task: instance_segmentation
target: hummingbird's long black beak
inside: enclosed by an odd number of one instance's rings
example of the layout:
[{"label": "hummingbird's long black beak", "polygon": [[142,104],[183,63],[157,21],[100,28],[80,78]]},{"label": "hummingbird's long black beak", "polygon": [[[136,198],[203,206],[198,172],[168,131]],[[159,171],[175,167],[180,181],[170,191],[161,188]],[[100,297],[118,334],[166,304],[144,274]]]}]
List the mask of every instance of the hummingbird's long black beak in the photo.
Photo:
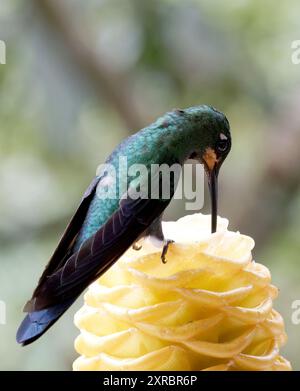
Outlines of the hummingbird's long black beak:
[{"label": "hummingbird's long black beak", "polygon": [[211,168],[208,172],[208,183],[210,192],[211,202],[211,231],[212,233],[216,232],[217,228],[217,224],[218,204],[218,168],[216,163],[212,170]]},{"label": "hummingbird's long black beak", "polygon": [[220,167],[222,163],[222,159],[218,158],[214,150],[208,147],[203,155],[202,159],[208,179],[208,183],[210,192],[211,202],[211,231],[212,233],[216,232],[217,228],[218,201],[218,175]]}]

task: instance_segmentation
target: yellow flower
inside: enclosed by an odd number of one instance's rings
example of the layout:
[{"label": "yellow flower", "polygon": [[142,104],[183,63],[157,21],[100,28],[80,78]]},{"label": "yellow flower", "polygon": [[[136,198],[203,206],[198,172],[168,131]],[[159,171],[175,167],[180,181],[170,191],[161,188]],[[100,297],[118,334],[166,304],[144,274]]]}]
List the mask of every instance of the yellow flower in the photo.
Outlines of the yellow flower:
[{"label": "yellow flower", "polygon": [[210,216],[196,214],[171,222],[162,223],[165,237],[174,239],[175,243],[170,245],[167,255],[167,263],[163,264],[160,259],[161,249],[154,246],[149,239],[141,240],[142,248],[139,252],[130,248],[111,269],[90,286],[85,296],[85,303],[75,316],[75,324],[81,331],[75,342],[75,349],[81,355],[73,364],[74,370],[291,370],[290,363],[279,354],[279,349],[286,341],[283,319],[271,306],[279,291],[271,283],[270,272],[266,267],[253,261],[251,252],[255,242],[249,237],[227,230],[228,220],[218,218],[218,233],[210,234]]}]

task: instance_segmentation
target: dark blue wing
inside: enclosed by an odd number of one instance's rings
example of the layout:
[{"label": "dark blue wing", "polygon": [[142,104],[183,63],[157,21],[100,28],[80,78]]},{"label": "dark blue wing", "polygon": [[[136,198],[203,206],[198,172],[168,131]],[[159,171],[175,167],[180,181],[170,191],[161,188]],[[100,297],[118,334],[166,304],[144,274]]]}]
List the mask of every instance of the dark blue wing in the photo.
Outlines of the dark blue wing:
[{"label": "dark blue wing", "polygon": [[120,203],[119,208],[101,228],[91,238],[84,242],[80,249],[69,257],[60,268],[49,274],[42,279],[34,293],[33,297],[27,304],[25,308],[28,314],[18,330],[17,339],[19,343],[27,344],[33,341],[43,334],[70,306],[87,286],[107,270],[134,242],[137,238],[141,236],[156,218],[162,214],[170,200],[148,199],[139,199],[124,198]]},{"label": "dark blue wing", "polygon": [[69,257],[75,240],[81,228],[87,214],[91,201],[95,195],[96,189],[101,177],[95,177],[84,194],[82,198],[81,202],[62,236],[58,245],[51,258],[46,266],[44,271],[40,279],[39,284],[42,284],[44,280],[56,270],[63,264],[65,259]]}]

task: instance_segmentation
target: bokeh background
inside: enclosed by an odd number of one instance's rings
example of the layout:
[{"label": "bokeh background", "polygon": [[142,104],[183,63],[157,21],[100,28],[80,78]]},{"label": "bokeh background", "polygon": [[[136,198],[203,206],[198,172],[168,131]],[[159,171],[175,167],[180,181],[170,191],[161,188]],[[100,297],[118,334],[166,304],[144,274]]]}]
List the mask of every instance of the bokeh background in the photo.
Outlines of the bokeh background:
[{"label": "bokeh background", "polygon": [[[165,112],[176,107],[182,108],[203,103],[210,104],[225,112],[230,121],[233,135],[233,149],[222,170],[220,189],[220,214],[229,218],[231,229],[250,235],[256,240],[255,259],[267,265],[272,271],[273,281],[281,290],[275,306],[284,316],[289,339],[283,353],[292,363],[294,369],[300,370],[300,326],[292,323],[292,302],[300,297],[300,66],[292,63],[291,42],[300,38],[299,23],[300,4],[298,0],[280,2],[272,0],[92,0],[0,0],[0,39],[7,43],[7,65],[0,65],[0,299],[7,305],[7,324],[0,326],[0,370],[69,370],[74,357],[73,341],[78,332],[73,325],[72,316],[82,303],[82,297],[45,336],[32,346],[21,348],[15,343],[15,332],[23,316],[22,309],[85,189],[94,175],[96,167],[123,138],[149,123]],[[185,212],[181,205],[175,204],[167,212],[167,219],[181,217]],[[206,212],[210,203],[206,196]]]}]

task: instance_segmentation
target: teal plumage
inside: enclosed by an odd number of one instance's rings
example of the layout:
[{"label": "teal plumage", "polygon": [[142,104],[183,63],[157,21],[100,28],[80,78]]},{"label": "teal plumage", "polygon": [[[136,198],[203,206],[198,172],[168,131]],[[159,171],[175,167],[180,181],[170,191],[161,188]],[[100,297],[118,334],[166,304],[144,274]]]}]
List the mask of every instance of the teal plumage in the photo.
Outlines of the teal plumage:
[{"label": "teal plumage", "polygon": [[[210,145],[214,139],[216,133],[229,130],[229,125],[225,116],[211,107],[207,106],[191,107],[183,111],[177,110],[167,113],[152,124],[139,132],[129,137],[120,144],[106,160],[106,164],[112,164],[116,170],[116,182],[118,183],[121,176],[123,183],[130,179],[126,177],[126,172],[119,172],[119,158],[126,155],[128,168],[133,164],[143,164],[150,170],[151,164],[166,164],[171,165],[177,162],[182,164],[184,159],[192,153],[196,146],[199,146],[198,151],[199,155],[203,154],[206,145]],[[92,201],[86,218],[76,243],[77,250],[83,242],[97,232],[100,226],[104,224],[111,215],[118,207],[121,195],[117,186],[116,199],[101,199],[96,196]],[[128,188],[129,183],[125,183],[123,188]],[[206,127],[209,131],[203,131]],[[100,182],[97,187],[101,186]]]},{"label": "teal plumage", "polygon": [[[134,200],[130,197],[124,198],[124,194],[129,195],[136,179],[131,177],[126,169],[135,164],[139,164],[146,168],[143,180],[147,184],[150,180],[151,168],[153,164],[172,166],[175,162],[181,166],[187,158],[193,158],[204,164],[208,177],[212,201],[212,231],[216,231],[217,201],[217,178],[220,167],[232,147],[229,124],[224,114],[209,106],[204,105],[181,110],[175,110],[166,114],[150,125],[123,141],[106,160],[106,164],[113,166],[116,177],[110,174],[104,165],[89,187],[40,279],[31,299],[25,306],[27,314],[17,333],[17,341],[25,345],[39,338],[69,307],[86,287],[103,273],[137,240],[142,236],[150,234],[164,241],[161,225],[161,218],[174,193],[176,186],[176,179],[171,180],[169,197],[147,198],[140,197]],[[115,197],[100,197],[101,190],[113,190],[116,183]],[[165,241],[162,257],[164,262],[169,242]],[[127,160],[127,166],[118,163],[125,156]]]}]

